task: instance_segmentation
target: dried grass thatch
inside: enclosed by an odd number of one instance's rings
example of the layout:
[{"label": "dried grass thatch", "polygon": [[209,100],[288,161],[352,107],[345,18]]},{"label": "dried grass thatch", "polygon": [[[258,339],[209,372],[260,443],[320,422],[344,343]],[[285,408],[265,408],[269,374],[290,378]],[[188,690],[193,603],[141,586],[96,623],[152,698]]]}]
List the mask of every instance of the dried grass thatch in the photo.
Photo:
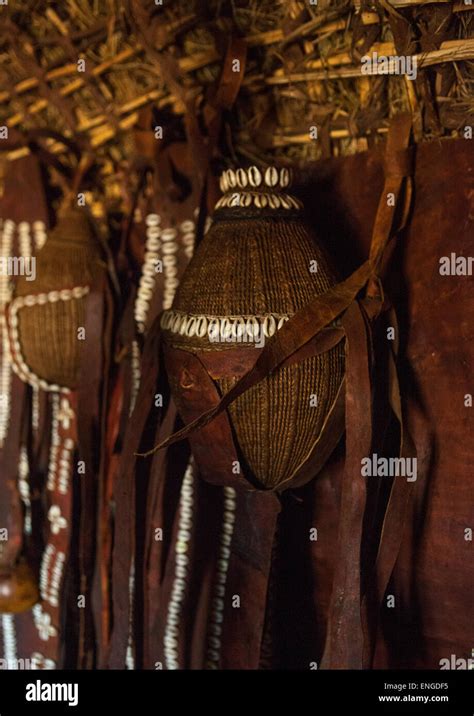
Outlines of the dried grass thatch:
[{"label": "dried grass thatch", "polygon": [[[186,96],[205,93],[219,75],[229,34],[245,37],[248,48],[246,73],[237,104],[226,119],[231,159],[266,162],[283,157],[295,162],[364,150],[385,133],[392,114],[402,109],[412,109],[418,139],[455,135],[474,122],[474,11],[464,2],[401,0],[316,0],[235,0],[162,0],[161,5],[133,0],[12,0],[0,8],[0,124],[23,130],[46,126],[78,138],[98,155],[109,195],[120,196],[112,180],[130,155],[130,130],[137,121],[139,109],[150,103],[179,115],[184,111]],[[375,50],[382,54],[417,56],[419,74],[414,82],[401,75],[361,75],[361,57]],[[78,72],[79,59],[85,59],[85,72]],[[318,138],[315,142],[309,129],[318,128]]]}]

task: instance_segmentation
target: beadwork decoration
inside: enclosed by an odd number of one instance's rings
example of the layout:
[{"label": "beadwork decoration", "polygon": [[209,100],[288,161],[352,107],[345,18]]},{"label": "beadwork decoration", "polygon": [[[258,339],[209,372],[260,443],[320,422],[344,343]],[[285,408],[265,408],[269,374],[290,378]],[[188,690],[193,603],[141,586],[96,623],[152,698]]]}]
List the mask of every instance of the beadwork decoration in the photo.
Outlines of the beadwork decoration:
[{"label": "beadwork decoration", "polygon": [[191,459],[186,469],[181,488],[179,506],[178,531],[176,544],[175,569],[175,576],[168,608],[164,639],[164,649],[166,668],[170,670],[180,669],[178,644],[180,632],[180,623],[187,586],[188,549],[191,538],[193,523],[193,502],[194,485],[193,464]]},{"label": "beadwork decoration", "polygon": [[60,508],[56,504],[50,507],[48,514],[48,518],[51,524],[50,530],[54,534],[58,534],[61,529],[66,529],[68,524],[66,519],[62,516]]},{"label": "beadwork decoration", "polygon": [[230,548],[234,531],[236,504],[236,490],[230,487],[223,488],[224,496],[224,509],[221,535],[220,540],[216,575],[213,591],[212,608],[208,625],[206,656],[205,668],[214,670],[219,668],[220,658],[222,628],[227,576],[230,556]]},{"label": "beadwork decoration", "polygon": [[31,504],[29,478],[29,468],[27,451],[25,446],[22,446],[20,450],[20,456],[18,470],[18,489],[25,509],[24,522],[24,530],[25,534],[30,535],[32,530],[31,515]]},{"label": "beadwork decoration", "polygon": [[26,310],[30,307],[43,305],[48,303],[53,304],[59,301],[64,302],[82,299],[89,293],[90,286],[78,286],[71,289],[54,290],[47,293],[17,297],[11,302],[7,310],[11,354],[13,359],[12,368],[21,379],[33,386],[46,391],[60,392],[67,394],[71,392],[70,387],[53,384],[35,374],[28,366],[23,356],[18,327],[20,322],[18,316],[21,310]]},{"label": "beadwork decoration", "polygon": [[[26,277],[20,275],[15,285],[14,297],[8,308],[7,317],[12,358],[18,375],[23,380],[46,391],[57,391],[66,392],[76,389],[79,381],[82,346],[80,330],[84,328],[87,302],[86,298],[92,285],[99,281],[106,271],[104,255],[87,212],[83,209],[65,202],[59,211],[57,224],[36,257],[36,269],[35,292]],[[25,231],[24,240],[31,241]]]},{"label": "beadwork decoration", "polygon": [[17,669],[17,642],[14,617],[12,614],[1,614],[1,622],[3,637],[3,654],[4,658],[7,662],[8,668],[13,670]]},{"label": "beadwork decoration", "polygon": [[275,167],[268,167],[264,172],[254,165],[246,169],[240,168],[235,171],[230,169],[222,173],[220,180],[220,187],[223,195],[218,201],[215,208],[217,210],[226,207],[236,207],[272,210],[302,210],[302,204],[298,199],[283,191],[290,185],[291,177],[290,171],[286,168],[279,169]]},{"label": "beadwork decoration", "polygon": [[185,314],[183,311],[173,310],[163,311],[160,324],[163,329],[187,338],[206,338],[214,332],[223,339],[254,338],[262,331],[266,338],[272,337],[291,316],[287,314],[245,315],[237,316],[218,316]]},{"label": "beadwork decoration", "polygon": [[155,285],[156,275],[156,268],[161,246],[160,237],[163,235],[159,226],[161,219],[159,215],[155,214],[149,214],[146,218],[146,237],[145,252],[134,310],[136,324],[139,333],[144,333],[149,306]]},{"label": "beadwork decoration", "polygon": [[47,641],[52,637],[57,636],[57,630],[52,623],[52,619],[50,614],[43,610],[42,604],[36,604],[32,609],[34,622],[38,632],[39,638],[43,641]]},{"label": "beadwork decoration", "polygon": [[56,670],[56,663],[54,660],[47,658],[39,652],[33,652],[31,655],[31,670]]},{"label": "beadwork decoration", "polygon": [[37,221],[33,222],[33,234],[35,243],[36,251],[39,251],[43,247],[45,243],[47,238],[46,227],[43,221]]},{"label": "beadwork decoration", "polygon": [[[157,262],[161,259],[163,266],[163,291],[162,306],[166,309],[172,305],[178,281],[177,253],[178,249],[177,237],[179,232],[171,227],[161,229],[161,217],[155,213],[150,213],[145,217],[146,232],[145,255],[134,308],[134,315],[138,333],[145,333],[150,304],[155,286]],[[132,382],[129,415],[133,413],[141,379],[140,364],[140,350],[138,341],[133,339],[131,347],[131,368]],[[134,669],[133,639],[132,634],[133,609],[135,585],[134,566],[132,561],[129,577],[130,613],[130,628],[126,656],[126,663],[127,669]],[[189,259],[192,255],[195,238],[194,230],[195,226],[193,221],[183,221],[179,228],[183,235],[184,252]],[[136,213],[134,221],[140,221],[142,217]]]},{"label": "beadwork decoration", "polygon": [[[11,298],[11,284],[9,276],[2,274],[0,277],[0,331],[2,347],[2,352],[0,362],[0,445],[2,448],[8,429],[10,411],[11,389],[11,366],[9,346],[6,325],[5,312],[5,308]],[[11,256],[13,244],[13,238],[15,227],[14,221],[7,220],[3,223],[0,244],[0,257],[4,260]]]}]

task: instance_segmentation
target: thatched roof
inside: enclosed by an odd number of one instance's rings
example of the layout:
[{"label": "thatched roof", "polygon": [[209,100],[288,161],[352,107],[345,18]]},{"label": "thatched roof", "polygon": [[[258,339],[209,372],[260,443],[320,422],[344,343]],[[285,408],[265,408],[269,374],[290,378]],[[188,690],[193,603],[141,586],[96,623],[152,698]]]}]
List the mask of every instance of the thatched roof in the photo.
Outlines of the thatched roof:
[{"label": "thatched roof", "polygon": [[[363,150],[384,135],[391,115],[401,109],[412,109],[418,139],[455,135],[474,122],[474,11],[468,0],[423,2],[407,0],[162,0],[162,5],[131,0],[10,0],[7,5],[0,4],[0,124],[23,131],[39,127],[51,127],[69,136],[80,137],[85,144],[96,151],[106,177],[113,177],[131,152],[131,133],[140,109],[150,103],[180,116],[188,94],[204,94],[219,75],[229,36],[234,34],[244,37],[248,46],[245,76],[236,105],[225,119],[233,160],[269,161],[283,157],[294,162]],[[361,58],[374,52],[381,56],[415,57],[418,75],[414,81],[402,74],[363,74]],[[317,127],[317,141],[310,132],[310,127]]]}]

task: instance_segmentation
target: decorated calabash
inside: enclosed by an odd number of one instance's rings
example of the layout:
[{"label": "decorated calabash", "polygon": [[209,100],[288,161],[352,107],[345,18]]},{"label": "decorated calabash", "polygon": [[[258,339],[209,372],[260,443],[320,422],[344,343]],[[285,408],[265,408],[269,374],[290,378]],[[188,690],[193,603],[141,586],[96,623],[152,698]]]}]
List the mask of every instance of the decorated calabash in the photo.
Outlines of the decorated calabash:
[{"label": "decorated calabash", "polygon": [[81,343],[78,339],[78,329],[84,326],[87,295],[94,278],[101,269],[100,248],[84,209],[69,207],[61,212],[56,226],[36,258],[36,277],[33,281],[24,276],[18,279],[14,298],[8,309],[10,348],[13,360],[13,368],[24,381],[46,390],[67,392],[76,388],[79,376],[79,360]]},{"label": "decorated calabash", "polygon": [[[161,321],[165,344],[165,358],[168,363],[182,360],[184,366],[188,354],[202,356],[218,350],[224,367],[214,379],[221,395],[228,393],[239,377],[234,368],[236,351],[258,351],[294,313],[335,284],[336,278],[324,249],[305,220],[302,203],[289,192],[291,174],[288,169],[272,167],[263,169],[253,166],[246,169],[228,170],[221,177],[222,198],[217,202],[211,227],[197,248],[179,286],[172,308],[163,313]],[[229,407],[229,415],[235,439],[255,482],[267,490],[291,485],[292,477],[306,461],[338,392],[344,373],[343,345],[338,345],[323,353],[309,356],[281,367],[241,395]],[[170,380],[178,410],[186,414],[189,395],[183,382]],[[177,374],[175,364],[171,373]]]},{"label": "decorated calabash", "polygon": [[[60,213],[57,225],[35,259],[34,270],[18,277],[15,287],[14,296],[7,309],[8,340],[13,369],[24,382],[46,391],[67,393],[77,388],[80,366],[80,345],[78,331],[85,323],[87,295],[98,271],[102,270],[99,247],[86,214],[80,209],[67,206]],[[39,599],[37,581],[31,567],[22,556],[12,565],[9,559],[2,560],[0,555],[0,611],[15,613],[31,608]]]}]

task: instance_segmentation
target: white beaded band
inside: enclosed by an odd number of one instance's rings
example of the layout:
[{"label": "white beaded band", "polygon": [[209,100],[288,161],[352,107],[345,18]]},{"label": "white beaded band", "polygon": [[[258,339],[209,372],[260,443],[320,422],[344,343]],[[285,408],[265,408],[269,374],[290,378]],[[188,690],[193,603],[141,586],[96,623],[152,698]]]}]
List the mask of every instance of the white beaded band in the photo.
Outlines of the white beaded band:
[{"label": "white beaded band", "polygon": [[240,168],[236,170],[228,169],[221,174],[220,181],[220,188],[223,193],[236,188],[247,189],[266,187],[273,189],[285,189],[290,185],[292,178],[292,174],[291,170],[285,167],[281,168],[271,166],[264,170],[254,166],[246,168]]},{"label": "white beaded band", "polygon": [[178,245],[176,240],[178,231],[173,228],[168,228],[162,233],[163,246],[162,244],[164,278],[163,299],[163,310],[171,308],[178,283],[177,272],[177,257]]},{"label": "white beaded band", "polygon": [[[11,402],[11,363],[7,329],[4,311],[6,306],[11,299],[11,285],[9,276],[1,274],[0,277],[0,328],[2,347],[2,353],[0,363],[0,447],[2,447],[8,431]],[[0,258],[6,259],[12,254],[13,238],[15,227],[14,221],[6,220],[3,224],[0,245]]]},{"label": "white beaded band", "polygon": [[138,331],[144,334],[146,320],[150,302],[155,284],[156,276],[156,263],[158,259],[161,246],[160,239],[162,232],[159,226],[161,219],[158,214],[149,214],[146,218],[146,239],[144,260],[134,308],[134,313]]},{"label": "white beaded band", "polygon": [[203,315],[194,315],[175,310],[167,310],[162,315],[160,324],[163,329],[189,338],[205,338],[212,333],[221,336],[225,339],[244,335],[251,337],[257,336],[261,329],[266,338],[272,337],[283,325],[290,318],[290,314],[280,314],[274,313],[262,315],[219,316]]},{"label": "white beaded band", "polygon": [[32,611],[34,623],[37,630],[39,638],[43,641],[47,641],[52,637],[57,637],[57,629],[52,623],[52,618],[50,614],[44,610],[41,603],[37,603],[33,608]]},{"label": "white beaded band", "polygon": [[14,614],[1,614],[1,621],[3,637],[3,658],[6,660],[8,669],[14,670],[18,670],[17,657],[17,643]]},{"label": "white beaded band", "polygon": [[186,469],[181,488],[179,507],[178,534],[175,548],[176,556],[175,576],[172,588],[168,609],[164,638],[164,652],[166,668],[170,670],[179,669],[179,641],[180,625],[187,586],[188,567],[189,559],[188,552],[192,531],[193,505],[193,489],[194,479],[193,474],[194,464],[192,458]]},{"label": "white beaded band", "polygon": [[44,655],[39,652],[33,652],[31,655],[31,670],[52,670],[56,669],[56,663],[54,660],[44,657]]},{"label": "white beaded band", "polygon": [[215,206],[215,210],[226,207],[241,207],[246,208],[253,207],[269,210],[300,210],[304,207],[299,200],[285,191],[291,183],[291,171],[287,168],[279,168],[271,166],[264,170],[254,166],[248,168],[230,169],[223,172],[220,178],[220,188],[224,195],[218,200]]},{"label": "white beaded band", "polygon": [[47,237],[45,222],[38,220],[33,222],[33,233],[34,237],[35,247],[37,251],[41,249],[44,245],[46,241]]},{"label": "white beaded band", "polygon": [[284,193],[252,192],[230,191],[225,194],[218,200],[215,206],[215,210],[226,207],[255,207],[259,209],[266,209],[275,210],[279,209],[290,210],[301,210],[303,206],[302,202],[290,194]]},{"label": "white beaded band", "polygon": [[24,532],[28,535],[30,535],[32,530],[31,515],[31,505],[30,486],[28,481],[30,472],[29,467],[28,456],[26,447],[23,444],[20,449],[20,453],[18,469],[18,487],[20,496],[24,506]]},{"label": "white beaded band", "polygon": [[[163,266],[163,287],[162,308],[167,309],[171,308],[178,283],[178,266],[177,255],[178,251],[177,230],[171,227],[165,228],[160,228],[161,218],[158,214],[152,213],[146,216],[145,221],[147,227],[146,234],[145,255],[134,310],[134,315],[138,332],[145,333],[147,320],[150,304],[155,286],[157,262],[161,255]],[[133,648],[133,618],[135,585],[134,564],[132,563],[129,574],[129,630],[126,657],[126,669],[131,670],[135,668],[135,662]],[[131,348],[131,392],[129,416],[133,413],[141,379],[140,352],[138,340],[133,340]],[[183,235],[184,253],[189,260],[192,256],[195,240],[195,225],[193,221],[185,220],[179,227]],[[141,216],[135,215],[135,221],[141,221]],[[172,657],[170,663],[174,663]]]},{"label": "white beaded band", "polygon": [[205,668],[214,670],[219,668],[221,651],[221,639],[227,578],[230,556],[230,548],[234,531],[236,504],[236,493],[234,488],[224,487],[224,510],[217,565],[210,616],[208,627]]}]

